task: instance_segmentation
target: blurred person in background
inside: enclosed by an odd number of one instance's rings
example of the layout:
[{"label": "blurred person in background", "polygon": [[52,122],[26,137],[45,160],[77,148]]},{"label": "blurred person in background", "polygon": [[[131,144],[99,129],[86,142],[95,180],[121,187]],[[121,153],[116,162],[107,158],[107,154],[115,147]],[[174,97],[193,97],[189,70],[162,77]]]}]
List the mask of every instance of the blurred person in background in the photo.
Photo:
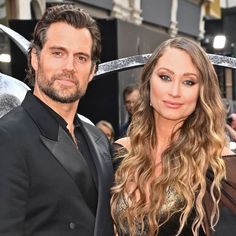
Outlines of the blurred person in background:
[{"label": "blurred person in background", "polygon": [[233,113],[229,115],[226,120],[227,122],[225,128],[227,137],[229,140],[230,149],[234,151],[235,153],[236,151],[236,113]]},{"label": "blurred person in background", "polygon": [[227,117],[227,121],[226,128],[227,133],[231,141],[235,142],[236,140],[236,113],[233,113],[228,116],[230,117]]},{"label": "blurred person in background", "polygon": [[236,129],[236,113],[231,113],[227,119],[227,124],[229,124],[235,131]]},{"label": "blurred person in background", "polygon": [[123,99],[126,110],[128,114],[128,121],[121,125],[119,133],[120,138],[121,137],[126,136],[127,130],[131,122],[133,113],[134,113],[134,107],[140,96],[138,86],[133,84],[132,85],[128,85],[123,91]]},{"label": "blurred person in background", "polygon": [[113,143],[115,135],[114,129],[111,123],[105,120],[100,120],[96,125],[96,127],[100,129],[107,137],[110,142]]}]

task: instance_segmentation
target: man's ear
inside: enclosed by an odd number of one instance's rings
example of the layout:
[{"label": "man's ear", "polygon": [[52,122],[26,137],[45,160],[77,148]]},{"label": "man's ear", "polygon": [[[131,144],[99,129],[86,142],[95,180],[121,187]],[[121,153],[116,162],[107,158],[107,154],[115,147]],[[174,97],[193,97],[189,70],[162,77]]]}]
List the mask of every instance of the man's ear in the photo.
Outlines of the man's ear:
[{"label": "man's ear", "polygon": [[31,51],[31,56],[30,54],[31,58],[31,64],[34,70],[37,71],[38,69],[38,62],[39,58],[37,57],[39,57],[35,48],[34,47]]},{"label": "man's ear", "polygon": [[96,65],[94,62],[91,68],[91,72],[89,76],[89,82],[93,79],[96,69]]}]

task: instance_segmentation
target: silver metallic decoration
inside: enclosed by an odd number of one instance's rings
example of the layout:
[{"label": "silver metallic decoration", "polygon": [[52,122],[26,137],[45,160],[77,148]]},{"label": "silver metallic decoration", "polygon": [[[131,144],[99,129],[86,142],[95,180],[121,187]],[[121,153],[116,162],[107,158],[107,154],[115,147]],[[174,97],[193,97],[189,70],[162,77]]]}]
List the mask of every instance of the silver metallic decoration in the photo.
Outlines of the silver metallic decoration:
[{"label": "silver metallic decoration", "polygon": [[16,96],[21,102],[23,100],[25,96],[27,91],[31,89],[24,83],[19,80],[16,79],[10,76],[0,73],[0,95],[4,93]]},{"label": "silver metallic decoration", "polygon": [[128,70],[128,69],[140,67],[144,65],[147,61],[151,55],[152,54],[144,54],[140,55],[132,56],[115,60],[99,64],[98,70],[95,76],[95,78],[100,77],[100,76],[114,72],[118,72],[124,70]]},{"label": "silver metallic decoration", "polygon": [[25,55],[27,55],[28,49],[30,45],[30,42],[21,35],[8,27],[1,24],[0,23],[0,28],[4,33],[8,35],[10,39],[16,43],[16,44],[21,50]]},{"label": "silver metallic decoration", "polygon": [[[141,54],[143,55],[138,55],[124,58],[115,60],[109,62],[101,63],[98,68],[98,70],[95,76],[97,76],[95,78],[99,77],[102,75],[108,74],[113,72],[117,72],[143,66],[147,61],[150,58],[151,54]],[[208,54],[209,58],[211,61],[213,65],[215,65],[229,68],[234,69],[236,69],[236,58],[225,56],[213,54]]]},{"label": "silver metallic decoration", "polygon": [[208,54],[209,58],[211,61],[213,65],[215,65],[229,68],[234,69],[236,69],[236,58],[220,55],[212,54]]}]

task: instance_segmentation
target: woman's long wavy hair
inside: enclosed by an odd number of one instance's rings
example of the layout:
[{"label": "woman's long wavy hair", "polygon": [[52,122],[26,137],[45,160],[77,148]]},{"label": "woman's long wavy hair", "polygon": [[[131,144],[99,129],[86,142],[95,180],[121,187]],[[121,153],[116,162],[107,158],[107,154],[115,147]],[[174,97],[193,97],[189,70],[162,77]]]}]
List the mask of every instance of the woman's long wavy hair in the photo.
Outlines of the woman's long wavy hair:
[{"label": "woman's long wavy hair", "polygon": [[[225,111],[218,84],[218,79],[214,69],[207,55],[204,51],[197,43],[185,38],[174,38],[166,41],[159,46],[154,52],[144,67],[141,79],[140,88],[140,92],[141,98],[136,107],[128,133],[131,143],[131,149],[124,157],[115,175],[115,182],[112,191],[111,207],[115,226],[125,232],[127,223],[129,226],[129,235],[136,235],[137,226],[137,222],[141,223],[143,231],[146,223],[148,230],[148,235],[157,235],[161,226],[170,218],[173,213],[169,211],[164,218],[161,214],[161,207],[165,201],[168,188],[171,185],[182,198],[184,203],[179,211],[180,215],[179,229],[176,235],[181,235],[181,231],[189,218],[194,206],[195,216],[192,226],[193,235],[197,236],[201,225],[206,214],[203,204],[203,198],[208,187],[213,204],[210,225],[213,229],[219,218],[219,209],[218,205],[221,194],[221,180],[224,179],[226,174],[224,162],[221,156],[222,150],[226,143],[225,138]],[[160,176],[151,181],[154,175],[155,167],[152,155],[152,151],[158,143],[155,125],[153,109],[150,105],[150,79],[153,71],[159,59],[165,52],[167,48],[174,48],[182,50],[189,54],[193,63],[199,71],[200,81],[200,89],[199,96],[195,110],[189,117],[184,120],[182,125],[177,131],[173,133],[169,147],[162,153],[162,170]],[[211,186],[207,185],[206,174],[210,168],[214,175]],[[120,211],[118,207],[128,193],[128,206]],[[150,196],[148,200],[146,198],[145,189],[148,184],[150,191]],[[137,201],[136,195],[135,195],[137,189],[140,194],[140,200]],[[132,190],[128,188],[132,182]]]}]

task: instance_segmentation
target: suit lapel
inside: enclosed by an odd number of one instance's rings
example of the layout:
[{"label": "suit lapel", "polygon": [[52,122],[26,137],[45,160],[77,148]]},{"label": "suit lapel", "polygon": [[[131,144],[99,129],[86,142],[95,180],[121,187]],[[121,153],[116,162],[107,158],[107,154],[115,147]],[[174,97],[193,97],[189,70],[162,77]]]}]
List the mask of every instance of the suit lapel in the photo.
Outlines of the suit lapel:
[{"label": "suit lapel", "polygon": [[91,154],[96,167],[98,175],[98,180],[102,186],[106,186],[106,181],[104,183],[104,177],[107,181],[107,177],[112,177],[113,175],[113,171],[111,160],[111,156],[109,150],[109,144],[104,142],[104,137],[99,136],[90,130],[91,125],[84,124],[80,121],[81,122],[80,127],[81,125],[81,129],[84,134],[89,147],[90,151]]},{"label": "suit lapel", "polygon": [[[97,170],[98,176],[98,200],[96,220],[94,232],[94,236],[103,236],[105,231],[106,231],[105,227],[108,228],[110,227],[112,230],[112,223],[110,213],[110,188],[112,183],[113,177],[113,169],[111,160],[111,156],[109,150],[109,146],[104,137],[100,135],[98,136],[90,130],[91,126],[84,123],[81,127],[85,135],[87,141]],[[104,224],[106,221],[106,225]]]},{"label": "suit lapel", "polygon": [[77,149],[75,145],[71,139],[65,131],[59,126],[58,136],[58,140],[56,141],[49,139],[46,137],[42,135],[40,135],[41,140],[48,149],[54,156],[73,179],[75,180],[76,184],[78,184],[77,181],[78,177],[78,173],[83,173],[83,171],[87,168],[84,160],[81,154]]}]

